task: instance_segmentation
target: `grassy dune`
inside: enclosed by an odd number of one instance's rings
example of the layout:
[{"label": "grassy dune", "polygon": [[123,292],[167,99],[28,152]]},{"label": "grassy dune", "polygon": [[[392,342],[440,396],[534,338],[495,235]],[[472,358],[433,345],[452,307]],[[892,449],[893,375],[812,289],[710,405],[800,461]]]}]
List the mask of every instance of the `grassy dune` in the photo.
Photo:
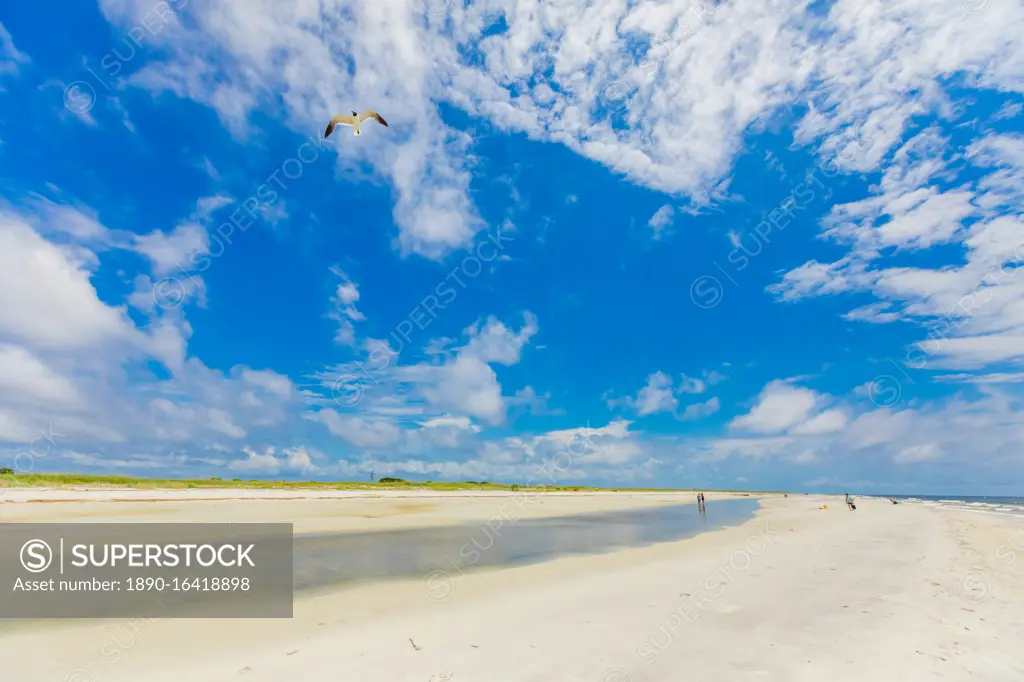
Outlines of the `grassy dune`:
[{"label": "grassy dune", "polygon": [[[566,492],[624,491],[643,492],[678,492],[686,489],[654,488],[603,488],[580,486],[524,485],[483,482],[434,482],[430,481],[370,482],[341,481],[337,482],[266,480],[221,479],[217,478],[201,479],[138,478],[121,476],[72,474],[1,474],[0,487],[9,488],[53,487],[92,487],[138,489],[233,488],[241,489],[352,490],[408,489],[445,491],[476,490],[508,491],[521,489]],[[755,493],[764,491],[717,491]]]}]

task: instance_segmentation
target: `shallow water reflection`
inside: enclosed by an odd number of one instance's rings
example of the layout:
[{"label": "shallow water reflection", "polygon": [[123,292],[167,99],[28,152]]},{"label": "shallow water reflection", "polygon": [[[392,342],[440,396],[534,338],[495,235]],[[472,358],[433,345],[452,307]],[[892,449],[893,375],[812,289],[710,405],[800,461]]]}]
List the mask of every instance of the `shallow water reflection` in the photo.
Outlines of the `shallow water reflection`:
[{"label": "shallow water reflection", "polygon": [[685,538],[701,532],[739,523],[751,518],[758,507],[758,499],[710,501],[706,513],[701,513],[696,504],[665,506],[540,519],[516,520],[517,507],[514,503],[496,504],[495,515],[505,512],[507,519],[497,517],[487,524],[372,532],[298,535],[294,543],[294,583],[297,590],[327,587],[349,582],[408,577],[422,577],[435,570],[454,575],[476,567],[508,566],[535,563],[570,554],[602,553],[621,548],[636,547]]}]

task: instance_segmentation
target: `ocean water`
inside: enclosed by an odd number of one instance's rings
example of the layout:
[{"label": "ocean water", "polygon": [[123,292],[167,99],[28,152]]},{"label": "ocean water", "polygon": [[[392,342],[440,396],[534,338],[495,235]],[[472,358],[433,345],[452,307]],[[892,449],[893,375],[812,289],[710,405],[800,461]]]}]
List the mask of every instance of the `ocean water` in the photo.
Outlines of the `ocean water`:
[{"label": "ocean water", "polygon": [[[332,533],[297,535],[294,542],[294,584],[297,591],[332,587],[348,583],[416,577],[443,584],[446,578],[485,567],[491,568],[536,563],[567,555],[600,553],[682,539],[706,531],[741,523],[752,518],[759,505],[758,498],[709,501],[706,512],[700,513],[696,504],[676,505],[524,520],[476,524],[387,531]],[[514,505],[509,514],[514,519]]]},{"label": "ocean water", "polygon": [[1024,497],[976,496],[934,495],[865,495],[866,498],[883,499],[895,499],[901,502],[919,504],[940,508],[954,509],[981,513],[1020,517],[1024,517]]}]

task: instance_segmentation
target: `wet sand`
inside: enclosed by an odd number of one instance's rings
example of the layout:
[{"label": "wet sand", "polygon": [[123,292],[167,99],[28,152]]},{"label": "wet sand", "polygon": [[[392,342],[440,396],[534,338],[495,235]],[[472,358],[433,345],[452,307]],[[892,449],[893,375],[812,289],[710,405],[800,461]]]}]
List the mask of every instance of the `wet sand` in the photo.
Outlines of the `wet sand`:
[{"label": "wet sand", "polygon": [[[11,489],[0,507],[0,522],[294,522],[296,533],[384,530],[444,526],[513,517],[520,520],[587,513],[693,503],[696,496],[691,492],[573,493],[478,491],[441,492],[424,490],[382,491],[339,490],[333,491],[213,489],[155,490],[119,490]],[[708,500],[739,497],[724,493],[708,493]]]},{"label": "wet sand", "polygon": [[678,680],[862,681],[866,679],[1011,681],[1024,677],[1024,623],[1024,534],[1013,519],[860,499],[857,512],[848,511],[840,498],[793,497],[768,499],[753,521],[679,541],[604,554],[567,557],[533,565],[452,576],[439,582],[423,579],[369,584],[298,598],[292,620],[204,621],[123,621],[71,623],[0,635],[5,675],[20,682],[219,682],[227,679],[272,682],[288,679],[368,679],[399,682],[491,681],[496,682],[666,682]]}]

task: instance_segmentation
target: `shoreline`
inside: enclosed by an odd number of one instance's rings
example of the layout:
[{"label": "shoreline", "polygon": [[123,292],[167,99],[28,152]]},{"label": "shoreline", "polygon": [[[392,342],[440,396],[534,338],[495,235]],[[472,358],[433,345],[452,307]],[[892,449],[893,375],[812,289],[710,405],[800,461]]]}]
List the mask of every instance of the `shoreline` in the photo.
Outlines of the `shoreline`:
[{"label": "shoreline", "polygon": [[[135,500],[115,491],[80,491],[77,498],[56,500],[26,496],[10,498],[0,505],[0,522],[239,522],[294,523],[294,533],[299,535],[341,532],[358,532],[437,527],[488,522],[501,517],[520,520],[695,503],[695,492],[656,493],[601,492],[479,491],[440,492],[436,491],[382,491],[370,495],[354,491],[331,491],[284,497],[285,491],[254,491],[247,496],[197,497],[194,490],[169,490],[154,498],[150,491],[140,491]],[[706,499],[755,499],[748,493],[709,493]]]},{"label": "shoreline", "polygon": [[681,540],[602,554],[564,557],[536,564],[454,575],[442,594],[424,580],[395,580],[299,596],[291,620],[77,622],[0,634],[0,651],[10,663],[7,673],[20,682],[48,682],[55,680],[126,682],[215,682],[234,677],[257,682],[337,676],[398,682],[486,679],[490,682],[529,682],[552,679],[586,682],[670,682],[679,679],[861,680],[867,675],[888,679],[1009,680],[1024,676],[1024,659],[1011,642],[1024,640],[1024,560],[1024,530],[1005,518],[862,499],[853,513],[834,496],[765,497],[750,521]]},{"label": "shoreline", "polygon": [[237,499],[266,500],[289,499],[331,499],[415,498],[430,497],[447,498],[508,497],[531,495],[577,497],[659,496],[663,495],[682,496],[695,496],[698,492],[731,497],[781,496],[789,493],[771,492],[693,490],[640,490],[618,489],[586,490],[547,490],[543,488],[438,490],[411,487],[405,488],[358,489],[354,488],[322,489],[288,488],[237,488],[227,487],[181,488],[65,487],[24,486],[7,488],[0,503],[65,502],[94,501],[172,501]]}]

